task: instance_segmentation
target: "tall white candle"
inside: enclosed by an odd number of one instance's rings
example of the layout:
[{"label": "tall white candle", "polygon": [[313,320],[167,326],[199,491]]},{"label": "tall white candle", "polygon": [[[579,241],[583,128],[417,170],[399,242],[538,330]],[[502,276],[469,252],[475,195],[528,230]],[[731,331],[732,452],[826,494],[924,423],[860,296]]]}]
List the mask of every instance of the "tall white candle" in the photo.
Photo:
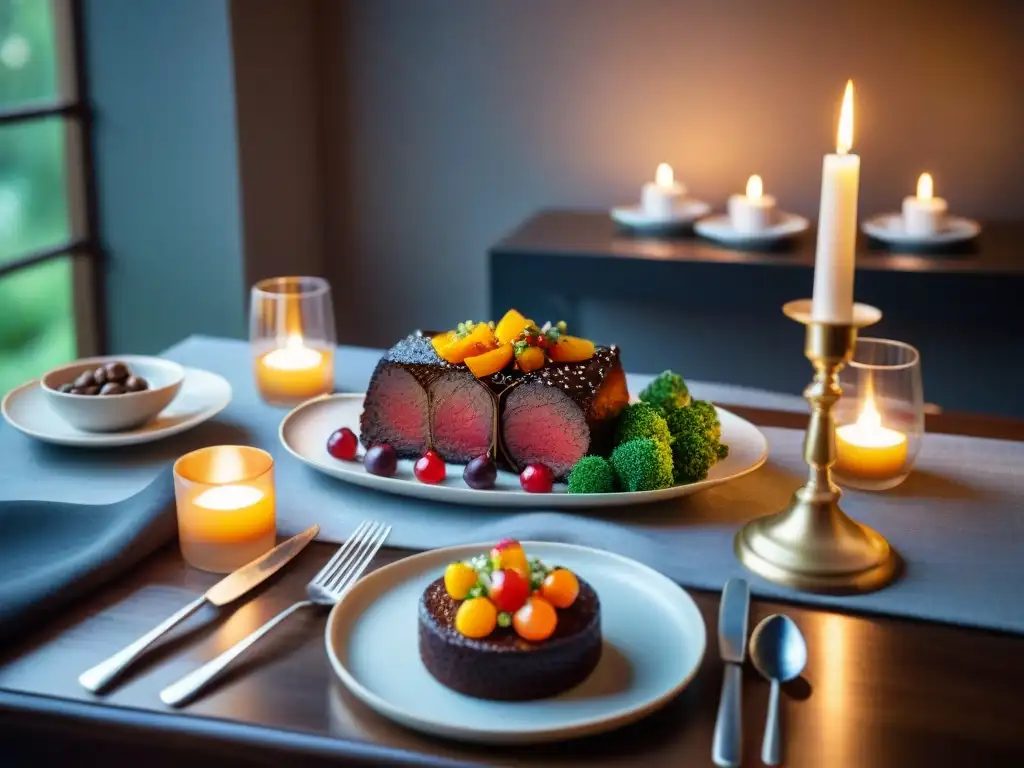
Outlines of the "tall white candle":
[{"label": "tall white candle", "polygon": [[813,292],[812,319],[821,322],[844,323],[852,321],[857,211],[860,157],[849,153],[853,142],[853,84],[850,80],[846,86],[837,135],[837,152],[824,157]]}]

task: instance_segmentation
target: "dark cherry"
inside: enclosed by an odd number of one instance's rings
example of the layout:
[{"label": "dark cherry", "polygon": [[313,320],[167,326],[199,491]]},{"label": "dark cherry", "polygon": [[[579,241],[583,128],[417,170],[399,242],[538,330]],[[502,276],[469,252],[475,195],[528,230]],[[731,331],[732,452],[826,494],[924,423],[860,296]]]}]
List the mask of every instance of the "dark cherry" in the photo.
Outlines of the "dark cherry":
[{"label": "dark cherry", "polygon": [[84,388],[92,386],[95,384],[94,372],[90,370],[82,373],[75,379],[73,383],[75,388]]},{"label": "dark cherry", "polygon": [[125,394],[126,392],[125,388],[120,384],[115,382],[106,382],[99,391],[99,395],[116,395]]},{"label": "dark cherry", "polygon": [[100,392],[100,387],[94,385],[82,388],[80,394],[92,396],[92,395],[96,395]]},{"label": "dark cherry", "polygon": [[148,382],[142,377],[132,375],[127,378],[123,384],[124,388],[127,392],[138,392],[148,389]]},{"label": "dark cherry", "polygon": [[429,450],[414,464],[414,473],[418,480],[426,484],[436,484],[441,482],[445,479],[446,473],[446,465],[442,458],[434,451]]},{"label": "dark cherry", "polygon": [[128,368],[123,362],[115,361],[104,365],[106,381],[110,382],[123,383],[130,375]]},{"label": "dark cherry", "polygon": [[380,444],[371,447],[366,452],[364,459],[364,465],[367,471],[374,475],[385,476],[390,476],[394,475],[397,469],[397,455],[393,447],[388,444]]},{"label": "dark cherry", "polygon": [[71,393],[74,389],[74,385],[71,383],[66,383],[61,385],[58,389],[59,392],[64,393]]},{"label": "dark cherry", "polygon": [[524,491],[531,493],[546,493],[551,491],[553,487],[553,475],[551,471],[547,466],[540,463],[531,463],[524,469],[520,475],[520,483]]},{"label": "dark cherry", "polygon": [[330,455],[336,459],[350,461],[355,459],[358,446],[358,440],[354,432],[346,426],[337,430],[330,435],[327,442],[327,449]]},{"label": "dark cherry", "polygon": [[102,366],[95,369],[93,373],[93,379],[95,384],[101,387],[108,381],[106,374],[106,368]]},{"label": "dark cherry", "polygon": [[472,459],[466,466],[463,473],[463,479],[470,488],[481,490],[493,488],[497,477],[497,466],[488,453]]}]

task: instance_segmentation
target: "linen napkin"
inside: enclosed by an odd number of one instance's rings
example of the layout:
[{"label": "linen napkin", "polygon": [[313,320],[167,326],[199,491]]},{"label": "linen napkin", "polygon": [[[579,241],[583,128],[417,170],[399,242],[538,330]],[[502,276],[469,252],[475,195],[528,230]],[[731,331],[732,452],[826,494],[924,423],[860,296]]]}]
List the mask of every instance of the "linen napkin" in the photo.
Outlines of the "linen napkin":
[{"label": "linen napkin", "polygon": [[0,643],[9,642],[20,632],[50,616],[135,566],[177,536],[172,469],[168,466],[151,484],[135,495],[114,504],[94,505],[46,501],[0,501]]}]

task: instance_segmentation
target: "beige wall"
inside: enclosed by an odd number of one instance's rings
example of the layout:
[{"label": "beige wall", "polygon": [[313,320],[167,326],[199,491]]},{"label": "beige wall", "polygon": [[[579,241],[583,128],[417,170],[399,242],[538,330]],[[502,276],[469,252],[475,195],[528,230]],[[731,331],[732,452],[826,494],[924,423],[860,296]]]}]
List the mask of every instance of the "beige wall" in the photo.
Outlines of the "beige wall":
[{"label": "beige wall", "polygon": [[863,156],[861,204],[865,213],[894,208],[922,170],[930,169],[955,210],[985,218],[1022,218],[1024,209],[1024,3],[1005,0],[942,2],[919,0],[375,0],[370,2],[328,0],[319,7],[323,67],[327,271],[339,295],[342,340],[384,345],[415,326],[440,327],[486,311],[486,248],[536,208],[555,205],[604,207],[636,197],[639,185],[662,159],[672,162],[694,192],[718,205],[756,171],[787,208],[815,217],[822,154],[831,148],[842,85],[852,76],[858,89],[856,150]]}]

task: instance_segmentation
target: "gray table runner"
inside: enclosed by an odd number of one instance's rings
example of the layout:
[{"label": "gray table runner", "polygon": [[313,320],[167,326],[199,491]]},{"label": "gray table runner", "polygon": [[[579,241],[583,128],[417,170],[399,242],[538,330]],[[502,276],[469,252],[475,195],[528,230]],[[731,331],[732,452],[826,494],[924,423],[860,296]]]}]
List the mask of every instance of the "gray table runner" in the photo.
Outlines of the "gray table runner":
[{"label": "gray table runner", "polygon": [[[732,554],[732,537],[741,523],[782,507],[806,474],[800,455],[801,431],[766,428],[771,457],[764,468],[733,483],[679,500],[583,516],[557,512],[521,513],[478,507],[455,507],[375,493],[321,475],[292,459],[278,443],[277,428],[285,411],[264,405],[254,391],[248,347],[243,342],[194,337],[170,349],[166,356],[181,363],[218,372],[232,381],[235,399],[221,417],[186,434],[153,444],[109,451],[89,451],[44,445],[0,424],[0,499],[49,499],[98,503],[117,501],[139,490],[173,459],[194,448],[212,444],[245,443],[261,446],[275,455],[280,533],[291,534],[318,521],[324,540],[340,540],[364,517],[379,518],[395,525],[390,545],[416,549],[492,540],[505,536],[573,542],[612,550],[650,564],[684,585],[718,590],[730,576],[747,576],[755,594],[841,609],[905,616],[1024,633],[1024,487],[1019,475],[1024,467],[1024,443],[928,434],[914,473],[900,488],[880,495],[848,491],[843,506],[851,515],[881,531],[900,552],[907,566],[900,582],[871,595],[840,597],[809,595],[779,588],[744,571]],[[753,406],[792,409],[800,407],[800,398],[720,385],[693,383],[696,396]],[[379,352],[343,347],[336,358],[339,390],[363,391]],[[631,381],[633,391],[641,384],[638,376]]]}]

